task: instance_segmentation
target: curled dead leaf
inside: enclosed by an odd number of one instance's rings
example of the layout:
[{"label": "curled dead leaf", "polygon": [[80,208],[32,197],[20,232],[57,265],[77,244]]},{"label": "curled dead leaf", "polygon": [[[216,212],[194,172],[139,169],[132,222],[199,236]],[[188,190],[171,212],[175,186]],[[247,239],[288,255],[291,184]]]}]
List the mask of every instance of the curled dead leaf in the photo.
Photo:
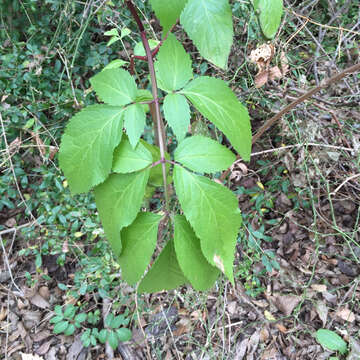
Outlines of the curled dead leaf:
[{"label": "curled dead leaf", "polygon": [[259,69],[259,72],[265,68],[269,63],[273,57],[274,55],[274,47],[272,44],[266,43],[261,45],[255,49],[251,51],[249,58],[249,60],[257,65]]},{"label": "curled dead leaf", "polygon": [[278,66],[273,66],[275,67],[271,67],[269,71],[269,80],[273,80],[280,79],[284,76],[283,75]]},{"label": "curled dead leaf", "polygon": [[255,87],[258,88],[259,88],[266,84],[269,78],[269,72],[268,70],[264,70],[255,75]]}]

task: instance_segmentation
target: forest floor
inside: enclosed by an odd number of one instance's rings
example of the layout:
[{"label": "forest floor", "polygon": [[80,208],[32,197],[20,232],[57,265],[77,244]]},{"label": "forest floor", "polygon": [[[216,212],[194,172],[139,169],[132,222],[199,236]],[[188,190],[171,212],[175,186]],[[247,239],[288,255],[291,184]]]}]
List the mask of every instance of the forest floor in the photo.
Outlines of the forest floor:
[{"label": "forest floor", "polygon": [[[59,17],[48,18],[49,36],[41,19],[31,19],[34,27],[44,26],[43,32],[23,35],[15,19],[12,25],[19,35],[16,39],[8,34],[1,39],[0,98],[1,123],[0,206],[0,359],[44,359],[48,360],[120,359],[231,359],[235,360],[360,359],[360,84],[360,72],[351,74],[296,106],[254,143],[250,163],[236,161],[226,179],[226,185],[237,194],[244,224],[236,247],[234,287],[222,277],[211,291],[200,293],[187,286],[174,291],[140,295],[119,278],[119,268],[110,255],[91,195],[72,197],[57,163],[58,143],[68,118],[81,107],[97,100],[88,91],[88,78],[111,59],[120,58],[126,61],[132,42],[118,44],[117,52],[108,50],[103,32],[115,25],[132,27],[128,16],[96,1],[80,10],[59,3],[52,16],[72,17],[68,24]],[[224,78],[249,110],[254,133],[267,120],[304,93],[345,68],[359,62],[360,20],[360,5],[350,1],[316,1],[286,2],[283,22],[278,35],[271,43],[272,49],[268,64],[270,71],[257,76],[258,68],[250,60],[252,51],[259,48],[265,51],[268,43],[260,39],[257,22],[241,12],[251,8],[247,2],[233,1],[235,40],[229,60],[229,71],[223,72],[202,61],[196,72]],[[81,338],[85,332],[100,329],[108,312],[123,316],[133,334],[131,340],[120,344],[114,351],[95,340],[86,348]],[[56,304],[66,308],[71,303],[78,313],[87,313],[87,320],[73,335],[55,334],[51,322]],[[318,329],[328,329],[340,336],[348,344],[344,354],[324,348],[315,338]],[[158,35],[160,28],[148,8],[143,7],[152,31]],[[193,129],[207,124],[199,115],[193,121]],[[185,46],[196,60],[197,52],[185,37]],[[76,59],[69,55],[74,48],[80,53]],[[2,15],[3,28],[9,26]],[[74,65],[73,73],[69,73],[70,64]],[[183,34],[178,26],[174,33]],[[24,11],[20,22],[27,18]]]}]

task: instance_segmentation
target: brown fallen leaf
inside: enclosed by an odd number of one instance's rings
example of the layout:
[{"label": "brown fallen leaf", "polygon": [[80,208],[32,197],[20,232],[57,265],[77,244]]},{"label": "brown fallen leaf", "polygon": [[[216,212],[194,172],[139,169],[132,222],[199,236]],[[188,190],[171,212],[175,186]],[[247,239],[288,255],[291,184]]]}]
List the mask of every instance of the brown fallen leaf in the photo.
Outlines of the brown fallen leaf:
[{"label": "brown fallen leaf", "polygon": [[353,312],[349,309],[344,307],[339,309],[338,309],[335,314],[337,316],[343,320],[351,323],[355,321],[355,316]]},{"label": "brown fallen leaf", "polygon": [[69,349],[67,356],[67,360],[76,360],[83,349],[84,347],[80,338],[80,336],[78,336],[72,344],[70,348]]},{"label": "brown fallen leaf", "polygon": [[288,330],[283,324],[279,323],[278,323],[275,325],[278,330],[284,334],[286,334]]},{"label": "brown fallen leaf", "polygon": [[247,337],[240,342],[236,344],[236,352],[234,357],[233,360],[242,360],[244,357],[245,356],[247,347],[249,340]]},{"label": "brown fallen leaf", "polygon": [[281,71],[283,76],[284,76],[288,73],[289,69],[288,61],[287,59],[284,51],[281,51],[280,57]]},{"label": "brown fallen leaf", "polygon": [[269,72],[268,70],[264,70],[255,75],[255,87],[258,88],[259,88],[266,84],[269,78]]},{"label": "brown fallen leaf", "polygon": [[315,305],[315,308],[316,312],[321,320],[323,324],[323,327],[325,327],[327,321],[328,313],[328,308],[324,302],[322,301],[317,301]]},{"label": "brown fallen leaf", "polygon": [[48,287],[47,286],[43,286],[39,288],[39,292],[40,296],[46,300],[49,300],[50,298],[50,292]]},{"label": "brown fallen leaf", "polygon": [[22,358],[22,360],[43,360],[43,358],[38,356],[39,355],[26,354],[21,352],[20,354]]},{"label": "brown fallen leaf", "polygon": [[1,307],[0,314],[0,321],[3,321],[7,316],[7,309],[5,307]]},{"label": "brown fallen leaf", "polygon": [[180,336],[187,333],[190,333],[191,329],[191,320],[188,318],[181,318],[176,324],[176,328],[173,332],[174,336]]},{"label": "brown fallen leaf", "polygon": [[251,336],[247,346],[247,360],[251,360],[254,359],[254,354],[258,347],[260,339],[260,331],[255,331]]},{"label": "brown fallen leaf", "polygon": [[260,341],[261,343],[265,343],[269,338],[270,335],[269,332],[266,327],[265,327],[260,330]]},{"label": "brown fallen leaf", "polygon": [[278,66],[273,66],[275,67],[271,67],[269,71],[269,79],[272,80],[280,79],[284,76],[283,75]]},{"label": "brown fallen leaf", "polygon": [[50,307],[50,305],[47,300],[44,299],[41,295],[37,293],[32,297],[29,299],[32,304],[42,309],[45,309]]},{"label": "brown fallen leaf", "polygon": [[52,335],[49,330],[43,330],[33,335],[32,338],[34,342],[40,342],[46,339]]},{"label": "brown fallen leaf", "polygon": [[287,316],[290,316],[295,307],[299,304],[300,300],[300,298],[296,296],[290,295],[285,295],[283,296],[279,296],[275,297],[274,305],[282,312]]},{"label": "brown fallen leaf", "polygon": [[313,284],[312,283],[311,288],[314,290],[318,292],[323,292],[327,291],[327,286],[323,284]]},{"label": "brown fallen leaf", "polygon": [[230,315],[232,316],[236,314],[237,310],[237,303],[236,301],[232,301],[227,304],[227,309]]},{"label": "brown fallen leaf", "polygon": [[347,360],[358,360],[360,357],[360,343],[352,337],[350,337],[349,342],[351,350],[349,354],[347,356]]},{"label": "brown fallen leaf", "polygon": [[272,346],[271,348],[265,350],[261,357],[261,360],[275,360],[283,358],[276,348]]},{"label": "brown fallen leaf", "polygon": [[54,338],[51,339],[43,343],[36,351],[37,355],[43,355],[47,354],[51,345],[54,340]]}]

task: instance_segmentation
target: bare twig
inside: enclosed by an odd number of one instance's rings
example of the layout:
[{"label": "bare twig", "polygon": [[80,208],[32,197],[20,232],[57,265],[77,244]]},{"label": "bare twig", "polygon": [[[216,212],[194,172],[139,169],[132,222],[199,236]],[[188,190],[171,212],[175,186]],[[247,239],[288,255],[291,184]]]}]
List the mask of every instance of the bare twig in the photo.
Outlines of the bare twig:
[{"label": "bare twig", "polygon": [[360,177],[360,173],[353,175],[345,179],[334,191],[330,193],[331,196],[335,195],[346,183],[356,178]]},{"label": "bare twig", "polygon": [[68,62],[65,56],[62,55],[59,49],[57,49],[58,54],[63,63],[65,67],[68,79],[70,83],[74,100],[75,103],[77,108],[81,107],[80,106],[78,101],[76,97],[75,90],[72,79],[71,78],[68,65]]},{"label": "bare twig", "polygon": [[8,257],[6,253],[6,249],[5,249],[1,235],[0,236],[0,241],[3,252],[4,261],[8,269],[9,274],[11,279],[11,281],[14,286],[18,291],[21,296],[25,296],[24,295],[23,291],[19,288],[15,282],[13,277],[11,268],[9,262]]},{"label": "bare twig", "polygon": [[299,14],[292,10],[287,10],[289,11],[294,15],[301,18],[305,19],[306,21],[323,28],[331,29],[339,31],[347,32],[352,33],[356,35],[360,35],[360,32],[349,29],[343,28],[344,27],[331,26],[326,24],[322,24],[315,21],[303,15]]},{"label": "bare twig", "polygon": [[0,231],[0,236],[3,235],[10,233],[15,233],[16,235],[16,232],[23,228],[34,225],[37,225],[37,222],[35,221],[31,221],[33,222],[29,222],[16,227],[14,227]]},{"label": "bare twig", "polygon": [[347,68],[341,72],[333,76],[326,81],[307,92],[285,107],[274,116],[265,122],[265,123],[258,131],[254,136],[252,140],[253,145],[261,136],[267,130],[277,121],[282,118],[282,116],[313,95],[321,90],[326,88],[332,84],[337,82],[342,79],[349,74],[353,73],[360,70],[360,62],[354,65]]}]

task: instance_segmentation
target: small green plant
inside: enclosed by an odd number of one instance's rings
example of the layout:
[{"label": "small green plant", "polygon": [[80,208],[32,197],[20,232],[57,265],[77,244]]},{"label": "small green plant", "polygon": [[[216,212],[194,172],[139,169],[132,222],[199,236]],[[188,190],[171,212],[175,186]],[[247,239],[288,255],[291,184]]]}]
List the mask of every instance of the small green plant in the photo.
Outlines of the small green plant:
[{"label": "small green plant", "polygon": [[132,335],[131,331],[124,326],[128,325],[130,320],[123,314],[116,316],[112,314],[108,314],[105,320],[105,326],[108,328],[99,330],[97,325],[100,319],[100,311],[96,310],[88,313],[82,312],[78,313],[78,307],[70,304],[65,307],[64,312],[60,305],[55,306],[54,311],[56,315],[50,319],[50,323],[54,324],[53,333],[56,334],[63,334],[67,336],[73,335],[78,327],[83,329],[81,340],[84,346],[87,347],[91,345],[95,346],[98,341],[103,344],[109,341],[109,345],[114,349],[118,347],[119,342],[122,342],[130,340]]},{"label": "small green plant", "polygon": [[[108,342],[110,346],[114,349],[118,347],[119,342],[124,342],[130,340],[132,335],[130,330],[122,326],[128,325],[129,321],[124,315],[115,316],[111,313],[107,315],[105,320],[105,324],[109,329],[103,329],[99,332],[98,337],[99,341],[102,343]],[[82,339],[85,336],[86,332],[82,335]]]},{"label": "small green plant", "polygon": [[[103,104],[88,106],[71,119],[62,138],[59,159],[73,195],[94,189],[96,204],[105,232],[122,271],[122,275],[129,284],[136,284],[140,279],[139,292],[152,292],[172,289],[188,282],[197,290],[206,290],[212,286],[221,272],[234,284],[233,270],[234,250],[242,220],[236,196],[228,189],[210,178],[217,173],[227,169],[235,160],[234,152],[212,139],[201,135],[186,136],[191,122],[191,105],[222,132],[232,144],[234,150],[246,161],[250,160],[251,144],[251,130],[248,112],[223,80],[205,76],[194,75],[190,56],[171,31],[178,18],[185,31],[194,43],[202,56],[219,68],[226,69],[233,38],[232,15],[229,0],[180,0],[170,6],[166,0],[150,0],[151,5],[163,28],[163,40],[152,50],[142,22],[132,1],[125,2],[139,29],[145,56],[134,57],[148,62],[152,94],[140,88],[130,73],[118,67],[105,69],[90,79],[92,87]],[[261,1],[253,1],[264,35],[270,38],[275,35],[282,13],[282,1]],[[140,211],[145,194],[163,193],[162,209],[155,213]],[[152,107],[155,146],[141,139],[145,126],[148,106]],[[142,278],[151,260],[159,237],[164,247],[147,274]],[[170,130],[176,138],[177,147],[170,154],[166,135]],[[122,40],[118,32],[110,31],[113,41]],[[115,332],[108,332],[107,338],[115,344]],[[163,123],[160,102],[168,128]],[[177,196],[171,196],[173,187]],[[159,223],[163,229],[158,235]],[[164,96],[159,97],[159,88]]]},{"label": "small green plant", "polygon": [[50,320],[50,323],[54,324],[53,333],[58,334],[62,333],[68,336],[74,334],[76,328],[81,328],[81,324],[85,321],[87,317],[86,313],[82,313],[76,314],[78,309],[75,305],[70,304],[65,307],[64,312],[60,305],[55,306],[54,311],[56,315]]}]

